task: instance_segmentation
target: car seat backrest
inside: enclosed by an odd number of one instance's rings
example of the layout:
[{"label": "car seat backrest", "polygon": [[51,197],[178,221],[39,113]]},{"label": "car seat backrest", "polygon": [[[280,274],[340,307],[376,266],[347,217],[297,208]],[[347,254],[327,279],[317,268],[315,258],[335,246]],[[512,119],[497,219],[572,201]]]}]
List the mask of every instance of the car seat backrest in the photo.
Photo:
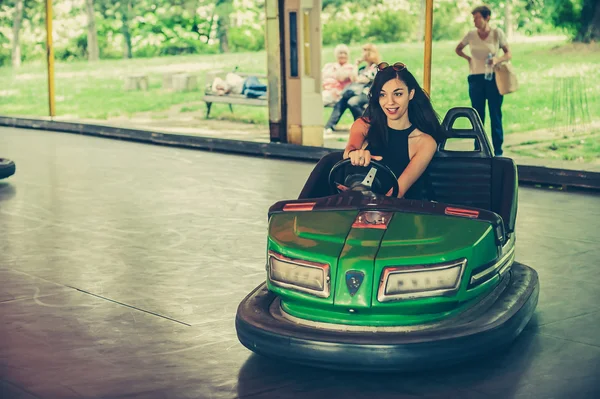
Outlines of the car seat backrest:
[{"label": "car seat backrest", "polygon": [[[448,138],[439,143],[437,152],[427,169],[427,173],[432,200],[456,205],[471,206],[492,211],[500,215],[504,221],[506,232],[514,232],[517,204],[517,181],[516,166],[510,158],[493,157],[490,143],[483,129],[483,125],[476,111],[471,108],[452,108],[446,115],[442,124],[448,134]],[[466,139],[473,143],[472,148],[453,151],[446,148],[448,139]],[[459,129],[454,127],[455,120],[463,116],[468,119],[472,125],[470,129]]]},{"label": "car seat backrest", "polygon": [[509,233],[513,232],[515,228],[518,202],[518,179],[517,168],[513,160],[509,158],[499,157],[494,157],[492,161],[492,185],[491,210],[497,213],[503,218],[505,226],[505,230]]},{"label": "car seat backrest", "polygon": [[489,210],[492,210],[492,170],[491,159],[471,158],[448,158],[434,158],[428,168],[428,175],[430,187],[435,201],[458,205],[471,206]]}]

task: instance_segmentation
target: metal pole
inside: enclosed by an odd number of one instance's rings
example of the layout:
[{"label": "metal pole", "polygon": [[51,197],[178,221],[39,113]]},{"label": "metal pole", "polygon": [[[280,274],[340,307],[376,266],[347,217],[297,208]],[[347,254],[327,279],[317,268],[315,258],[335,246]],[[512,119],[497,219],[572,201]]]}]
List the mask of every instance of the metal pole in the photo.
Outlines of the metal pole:
[{"label": "metal pole", "polygon": [[46,40],[47,48],[47,61],[48,83],[48,89],[49,111],[50,117],[55,117],[55,101],[54,78],[54,55],[52,39],[52,0],[46,0],[46,28],[47,36]]},{"label": "metal pole", "polygon": [[431,94],[431,73],[432,51],[432,34],[433,12],[433,0],[426,0],[425,27],[424,55],[424,87],[423,87],[427,94]]},{"label": "metal pole", "polygon": [[267,58],[267,72],[268,86],[267,95],[269,120],[270,142],[287,142],[286,125],[286,104],[282,99],[286,97],[285,88],[285,58],[282,53],[284,39],[282,14],[284,14],[283,0],[265,0],[265,7],[266,19],[265,30],[266,32],[265,43]]}]

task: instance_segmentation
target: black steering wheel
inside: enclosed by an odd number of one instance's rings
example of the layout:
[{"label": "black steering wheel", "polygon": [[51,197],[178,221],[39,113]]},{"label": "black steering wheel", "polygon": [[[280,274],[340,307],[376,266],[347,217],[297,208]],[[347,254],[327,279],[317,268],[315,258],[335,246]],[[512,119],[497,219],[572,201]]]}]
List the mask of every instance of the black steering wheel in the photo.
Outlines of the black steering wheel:
[{"label": "black steering wheel", "polygon": [[[351,159],[347,158],[336,163],[332,168],[329,174],[329,185],[333,191],[339,193],[351,189],[365,189],[372,192],[385,195],[389,191],[384,189],[384,182],[391,181],[392,189],[392,196],[397,197],[399,190],[398,179],[392,170],[385,165],[372,159],[370,163],[367,167],[352,166],[352,173],[349,172],[347,167],[343,175],[344,184],[337,182],[335,178],[336,174],[344,167],[351,165]],[[376,175],[380,172],[380,176]]]}]

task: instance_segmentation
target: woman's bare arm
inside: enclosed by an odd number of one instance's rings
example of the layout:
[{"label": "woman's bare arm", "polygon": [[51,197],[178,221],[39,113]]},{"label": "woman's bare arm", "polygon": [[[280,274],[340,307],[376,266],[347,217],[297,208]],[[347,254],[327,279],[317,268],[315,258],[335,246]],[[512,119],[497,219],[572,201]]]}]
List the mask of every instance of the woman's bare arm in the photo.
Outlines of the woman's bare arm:
[{"label": "woman's bare arm", "polygon": [[406,168],[398,179],[399,189],[398,197],[402,198],[410,188],[414,184],[427,168],[437,149],[437,143],[432,137],[426,134],[422,134],[419,138],[416,151]]},{"label": "woman's bare arm", "polygon": [[350,132],[349,139],[344,152],[343,158],[345,159],[349,157],[349,152],[353,150],[358,150],[362,148],[364,142],[368,132],[369,124],[362,118],[358,118],[351,127]]},{"label": "woman's bare arm", "polygon": [[501,57],[494,57],[493,59],[493,63],[494,65],[501,62],[508,61],[512,58],[512,54],[508,45],[508,44],[505,45],[501,47],[505,54]]},{"label": "woman's bare arm", "polygon": [[466,46],[466,45],[461,42],[461,43],[458,44],[455,50],[456,54],[461,57],[465,59],[470,62],[471,61],[471,57],[464,53],[463,50]]}]

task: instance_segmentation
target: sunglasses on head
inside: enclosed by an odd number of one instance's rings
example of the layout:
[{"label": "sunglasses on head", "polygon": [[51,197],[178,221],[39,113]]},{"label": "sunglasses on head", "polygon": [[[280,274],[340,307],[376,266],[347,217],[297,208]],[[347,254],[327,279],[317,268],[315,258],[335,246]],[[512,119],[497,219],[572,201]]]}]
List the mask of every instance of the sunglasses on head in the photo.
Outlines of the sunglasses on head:
[{"label": "sunglasses on head", "polygon": [[382,62],[377,65],[378,70],[381,71],[389,67],[393,68],[395,71],[399,72],[405,69],[406,69],[406,65],[404,64],[405,63],[397,62],[392,65],[386,62]]}]

